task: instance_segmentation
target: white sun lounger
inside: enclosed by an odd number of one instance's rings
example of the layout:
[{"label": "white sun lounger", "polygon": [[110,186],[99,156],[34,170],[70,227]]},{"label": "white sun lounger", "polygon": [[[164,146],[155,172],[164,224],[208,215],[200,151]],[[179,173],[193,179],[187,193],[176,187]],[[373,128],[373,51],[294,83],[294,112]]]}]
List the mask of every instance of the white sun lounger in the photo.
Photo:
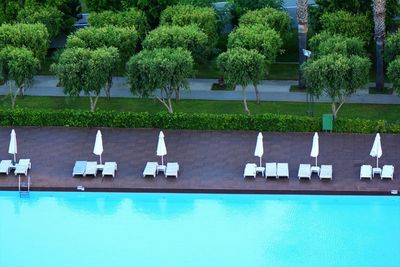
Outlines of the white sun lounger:
[{"label": "white sun lounger", "polygon": [[1,160],[0,165],[0,173],[4,173],[8,175],[10,171],[13,166],[13,165],[11,160]]},{"label": "white sun lounger", "polygon": [[93,161],[88,161],[90,162],[87,162],[84,174],[84,176],[91,175],[96,176],[97,172],[97,162]]},{"label": "white sun lounger", "polygon": [[277,178],[277,165],[274,161],[273,163],[266,163],[265,172],[265,176],[266,178],[271,177]]},{"label": "white sun lounger", "polygon": [[147,176],[151,176],[156,177],[157,168],[158,164],[157,162],[147,162],[145,168],[143,172],[143,177]]},{"label": "white sun lounger", "polygon": [[394,166],[392,165],[384,165],[382,169],[381,178],[382,179],[389,179],[393,180],[394,170]]},{"label": "white sun lounger", "polygon": [[289,177],[289,170],[288,163],[277,163],[277,178],[284,177],[290,178]]},{"label": "white sun lounger", "polygon": [[15,175],[24,174],[26,176],[29,169],[31,169],[31,164],[30,159],[20,159],[18,163],[19,164],[16,164],[14,173]]},{"label": "white sun lounger", "polygon": [[73,169],[72,176],[81,175],[83,176],[85,172],[87,163],[87,161],[76,161],[74,166]]},{"label": "white sun lounger", "polygon": [[173,162],[171,163],[167,163],[165,173],[165,177],[172,176],[176,177],[177,179],[179,170],[179,164],[177,162]]},{"label": "white sun lounger", "polygon": [[360,171],[360,179],[366,178],[364,179],[371,179],[372,181],[372,166],[370,165],[362,165]]},{"label": "white sun lounger", "polygon": [[311,165],[309,164],[300,164],[298,172],[298,177],[299,179],[304,178],[311,179]]},{"label": "white sun lounger", "polygon": [[332,165],[321,165],[319,176],[320,180],[324,179],[328,179],[332,180]]},{"label": "white sun lounger", "polygon": [[254,163],[247,163],[245,166],[245,168],[243,176],[244,178],[248,177],[252,176],[251,177],[255,178],[256,176],[256,169],[257,165]]},{"label": "white sun lounger", "polygon": [[104,175],[112,176],[113,178],[115,177],[115,173],[117,170],[117,163],[115,162],[105,162],[102,172],[102,177],[106,176]]}]

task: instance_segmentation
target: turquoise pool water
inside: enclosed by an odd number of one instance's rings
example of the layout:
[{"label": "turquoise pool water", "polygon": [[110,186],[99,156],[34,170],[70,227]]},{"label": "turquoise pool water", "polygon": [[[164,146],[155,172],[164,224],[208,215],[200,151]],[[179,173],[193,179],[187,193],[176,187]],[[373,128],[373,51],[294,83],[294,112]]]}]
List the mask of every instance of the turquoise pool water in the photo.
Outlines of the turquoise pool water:
[{"label": "turquoise pool water", "polygon": [[0,267],[81,267],[127,267],[131,266],[150,267],[166,266],[187,267],[196,266],[203,267],[301,266],[400,266],[400,197],[261,195],[168,194],[78,193],[32,192],[30,199],[19,199],[17,192],[0,192]]}]

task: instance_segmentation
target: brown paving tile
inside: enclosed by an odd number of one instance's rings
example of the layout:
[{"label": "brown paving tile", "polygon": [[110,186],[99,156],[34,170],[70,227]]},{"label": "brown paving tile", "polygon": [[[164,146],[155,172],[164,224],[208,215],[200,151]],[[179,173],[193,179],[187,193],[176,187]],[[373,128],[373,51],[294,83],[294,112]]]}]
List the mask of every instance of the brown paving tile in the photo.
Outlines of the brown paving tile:
[{"label": "brown paving tile", "polygon": [[[103,161],[117,161],[118,167],[116,179],[106,178],[102,180],[100,174],[95,178],[71,178],[74,160],[99,160],[92,152],[97,129],[68,128],[56,127],[51,128],[25,127],[16,128],[18,144],[18,158],[30,158],[32,162],[31,178],[33,190],[75,190],[77,185],[82,185],[88,190],[115,191],[166,191],[276,193],[307,193],[388,194],[392,189],[400,190],[400,163],[400,135],[382,135],[383,155],[379,164],[395,164],[395,180],[386,182],[374,177],[373,181],[359,180],[359,171],[361,164],[375,164],[375,159],[368,155],[375,135],[320,133],[320,149],[319,164],[333,164],[334,181],[320,181],[315,175],[311,181],[299,181],[296,176],[299,163],[313,163],[314,159],[309,157],[313,133],[264,133],[264,161],[289,162],[290,178],[277,180],[258,177],[254,179],[242,177],[244,165],[248,162],[258,162],[258,158],[253,156],[257,133],[240,131],[178,131],[168,130],[164,131],[168,154],[164,160],[179,162],[181,169],[179,179],[165,178],[161,175],[155,178],[142,178],[142,172],[146,162],[160,160],[155,154],[159,130],[151,129],[116,129],[106,128],[102,129],[104,150]],[[10,132],[11,128],[0,128],[0,159],[12,158],[7,152]],[[15,176],[0,175],[0,190],[16,189],[17,181]]]}]

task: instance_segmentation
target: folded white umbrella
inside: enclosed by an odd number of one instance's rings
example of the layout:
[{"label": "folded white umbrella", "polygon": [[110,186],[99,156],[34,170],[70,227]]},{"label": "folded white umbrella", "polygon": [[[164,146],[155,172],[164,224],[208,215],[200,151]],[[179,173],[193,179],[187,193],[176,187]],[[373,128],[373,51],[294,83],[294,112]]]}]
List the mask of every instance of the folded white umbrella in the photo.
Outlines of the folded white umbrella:
[{"label": "folded white umbrella", "polygon": [[102,164],[102,160],[101,156],[103,152],[103,147],[102,136],[100,130],[98,130],[96,136],[95,144],[94,146],[93,153],[96,155],[100,156],[100,164]]},{"label": "folded white umbrella", "polygon": [[263,136],[261,132],[260,132],[257,137],[257,140],[254,155],[260,158],[260,168],[262,165],[262,157],[264,152],[263,145]]},{"label": "folded white umbrella", "polygon": [[14,162],[16,162],[17,146],[16,134],[14,130],[14,128],[11,132],[11,136],[10,140],[8,153],[13,155]]},{"label": "folded white umbrella", "polygon": [[315,132],[313,139],[312,147],[311,151],[310,156],[315,158],[315,166],[319,165],[317,164],[317,160],[319,153],[319,137],[317,132]]},{"label": "folded white umbrella", "polygon": [[162,131],[160,131],[158,140],[157,149],[157,156],[161,156],[162,161],[162,165],[164,165],[163,158],[163,156],[167,155],[167,151],[164,139],[164,135]]},{"label": "folded white umbrella", "polygon": [[379,159],[382,155],[381,140],[380,135],[381,134],[377,133],[371,150],[370,155],[370,156],[375,157],[376,157],[377,165],[377,169],[378,167],[378,163]]}]

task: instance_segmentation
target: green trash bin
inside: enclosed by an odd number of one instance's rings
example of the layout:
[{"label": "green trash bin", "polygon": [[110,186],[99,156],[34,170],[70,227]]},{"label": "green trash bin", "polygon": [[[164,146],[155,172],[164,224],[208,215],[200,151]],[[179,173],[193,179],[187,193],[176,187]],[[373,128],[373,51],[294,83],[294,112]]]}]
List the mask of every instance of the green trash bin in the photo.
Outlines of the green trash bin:
[{"label": "green trash bin", "polygon": [[323,114],[322,119],[322,130],[324,131],[328,131],[332,132],[333,130],[333,114]]}]

